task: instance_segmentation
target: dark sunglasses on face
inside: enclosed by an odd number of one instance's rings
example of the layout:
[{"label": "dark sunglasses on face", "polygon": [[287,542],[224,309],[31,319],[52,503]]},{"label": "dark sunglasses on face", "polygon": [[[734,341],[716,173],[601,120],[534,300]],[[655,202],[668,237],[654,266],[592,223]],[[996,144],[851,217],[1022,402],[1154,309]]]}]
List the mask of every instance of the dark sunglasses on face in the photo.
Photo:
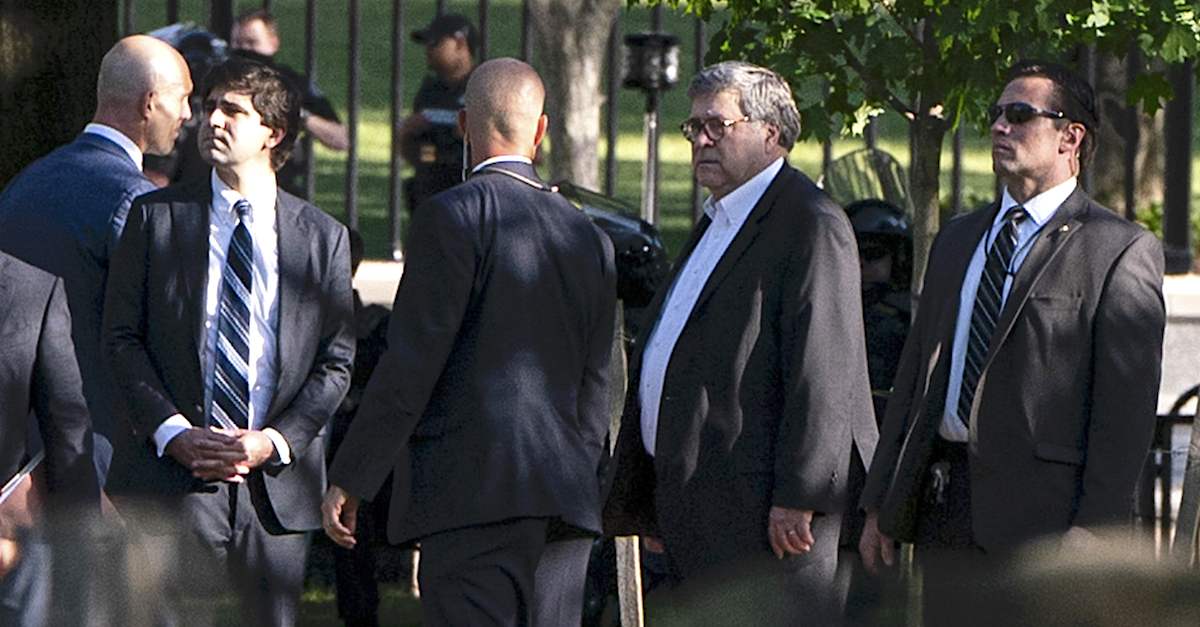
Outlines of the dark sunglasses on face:
[{"label": "dark sunglasses on face", "polygon": [[988,110],[988,116],[989,124],[994,123],[1002,113],[1009,124],[1018,125],[1026,123],[1037,116],[1055,119],[1061,119],[1067,117],[1063,111],[1051,111],[1037,108],[1026,103],[1015,102],[1002,105],[992,105]]},{"label": "dark sunglasses on face", "polygon": [[695,143],[702,131],[713,143],[719,140],[727,133],[729,128],[740,122],[750,121],[749,116],[744,116],[740,119],[734,119],[710,118],[706,119],[690,118],[682,123],[680,128],[685,138],[690,142]]}]

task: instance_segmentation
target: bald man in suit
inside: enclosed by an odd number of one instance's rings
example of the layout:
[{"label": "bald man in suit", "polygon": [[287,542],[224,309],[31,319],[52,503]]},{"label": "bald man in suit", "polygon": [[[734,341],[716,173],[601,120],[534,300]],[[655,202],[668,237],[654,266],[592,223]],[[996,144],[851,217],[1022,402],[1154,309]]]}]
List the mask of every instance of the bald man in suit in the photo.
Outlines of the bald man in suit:
[{"label": "bald man in suit", "polygon": [[12,180],[0,196],[0,249],[63,279],[71,311],[73,337],[83,379],[84,391],[99,441],[95,451],[102,487],[111,461],[111,441],[116,424],[108,374],[102,364],[100,329],[109,262],[125,223],[132,199],[157,188],[142,172],[144,154],[163,155],[172,151],[182,123],[191,117],[188,99],[193,87],[186,61],[172,46],[149,36],[135,35],[120,40],[103,58],[97,82],[97,108],[92,120],[75,140],[37,161]]},{"label": "bald man in suit", "polygon": [[427,200],[415,214],[406,265],[389,324],[388,350],[376,368],[355,418],[330,469],[331,485],[324,504],[325,531],[342,546],[352,546],[357,502],[374,497],[391,468],[395,468],[388,532],[393,543],[420,539],[423,625],[579,625],[591,538],[600,533],[598,465],[608,424],[607,398],[616,301],[615,255],[607,237],[536,174],[531,161],[546,129],[543,83],[531,67],[514,59],[495,59],[476,68],[467,85],[467,106],[458,119],[473,151],[469,181]]}]

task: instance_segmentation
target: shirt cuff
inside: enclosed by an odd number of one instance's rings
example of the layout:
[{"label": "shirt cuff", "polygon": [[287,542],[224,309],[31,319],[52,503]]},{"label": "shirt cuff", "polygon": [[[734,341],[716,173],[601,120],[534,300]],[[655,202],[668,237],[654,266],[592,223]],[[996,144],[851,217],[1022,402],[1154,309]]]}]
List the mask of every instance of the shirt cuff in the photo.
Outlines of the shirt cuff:
[{"label": "shirt cuff", "polygon": [[163,422],[156,430],[153,435],[156,444],[158,457],[162,457],[169,442],[181,433],[194,427],[182,414],[174,414]]},{"label": "shirt cuff", "polygon": [[290,448],[286,441],[278,431],[270,427],[262,429],[262,433],[268,437],[273,442],[278,458],[278,462],[272,462],[281,465],[285,465],[289,464],[291,460],[290,453]]}]

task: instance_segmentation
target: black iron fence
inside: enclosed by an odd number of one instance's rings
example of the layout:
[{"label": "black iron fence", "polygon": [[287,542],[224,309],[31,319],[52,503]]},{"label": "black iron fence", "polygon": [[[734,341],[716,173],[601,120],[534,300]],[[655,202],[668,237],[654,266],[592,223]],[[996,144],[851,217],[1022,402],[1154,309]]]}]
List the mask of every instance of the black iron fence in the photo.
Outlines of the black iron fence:
[{"label": "black iron fence", "polygon": [[[1176,100],[1167,103],[1168,121],[1164,218],[1164,239],[1169,273],[1187,272],[1191,265],[1189,211],[1191,188],[1190,172],[1193,105],[1191,96],[1194,79],[1191,64],[1173,71],[1170,77],[1176,89]],[[359,120],[361,105],[360,81],[362,40],[360,0],[323,4],[324,15],[319,15],[317,0],[305,0],[304,72],[314,80],[317,74],[318,30],[346,29],[349,54],[347,97],[349,143],[345,176],[345,223],[358,227],[359,193]],[[390,251],[395,259],[402,258],[401,208],[404,204],[401,174],[404,163],[399,154],[399,130],[406,104],[403,100],[405,62],[411,63],[405,41],[412,24],[405,23],[406,0],[392,0],[390,125],[392,137],[387,200]],[[1125,156],[1126,217],[1133,217],[1137,146],[1136,110],[1132,107],[1109,116],[1122,130],[1127,148]],[[607,105],[602,131],[608,148],[604,158],[603,192],[613,196],[617,186],[618,109]],[[616,20],[608,43],[606,97],[610,105],[617,102],[616,93],[621,87],[621,19]],[[953,163],[950,184],[951,212],[960,213],[968,201],[963,194],[963,132],[960,126],[952,142]],[[206,28],[227,40],[234,20],[234,0],[205,0]],[[490,0],[478,0],[476,18],[480,35],[480,60],[489,55],[492,6]],[[524,60],[531,60],[533,31],[528,0],[522,0],[520,27],[520,54]],[[697,19],[685,45],[695,52],[695,71],[703,66],[707,36],[705,24]],[[122,0],[124,33],[133,32],[140,7],[138,0]],[[656,177],[657,125],[649,125],[647,172]],[[165,25],[180,21],[180,0],[165,0]],[[693,182],[691,205],[693,220],[698,219],[703,191]],[[642,206],[651,208],[647,218],[654,222],[655,180],[651,180]],[[659,4],[652,9],[651,32],[661,31],[663,6]],[[310,158],[305,183],[309,198],[313,198],[316,178]],[[1084,52],[1085,68],[1094,80],[1094,54]],[[876,147],[874,126],[870,125],[864,137],[867,147]],[[1132,54],[1126,71],[1132,77],[1140,66]],[[832,161],[832,144],[824,145],[824,166]],[[436,10],[439,15],[446,11],[446,0],[436,0]],[[1090,173],[1085,171],[1081,182],[1090,190]],[[273,11],[274,0],[262,0],[262,7]],[[306,147],[311,155],[311,137]]]}]

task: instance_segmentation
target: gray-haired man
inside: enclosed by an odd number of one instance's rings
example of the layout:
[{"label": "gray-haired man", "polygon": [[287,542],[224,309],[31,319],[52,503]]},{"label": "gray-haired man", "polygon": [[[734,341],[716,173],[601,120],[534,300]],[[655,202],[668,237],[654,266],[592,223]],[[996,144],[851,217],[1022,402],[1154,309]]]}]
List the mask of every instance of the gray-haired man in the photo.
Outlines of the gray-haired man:
[{"label": "gray-haired man", "polygon": [[854,233],[839,206],[784,159],[799,133],[799,116],[787,84],[773,71],[746,63],[726,62],[702,70],[690,86],[691,116],[681,127],[691,143],[694,174],[712,195],[675,268],[671,284],[649,307],[656,321],[646,341],[633,352],[628,401],[616,452],[615,475],[605,509],[607,532],[646,535],[649,550],[665,550],[672,578],[701,598],[718,599],[704,608],[704,624],[830,624],[839,611],[832,585],[852,442],[858,442],[868,460],[875,439],[858,293],[859,267]]}]

